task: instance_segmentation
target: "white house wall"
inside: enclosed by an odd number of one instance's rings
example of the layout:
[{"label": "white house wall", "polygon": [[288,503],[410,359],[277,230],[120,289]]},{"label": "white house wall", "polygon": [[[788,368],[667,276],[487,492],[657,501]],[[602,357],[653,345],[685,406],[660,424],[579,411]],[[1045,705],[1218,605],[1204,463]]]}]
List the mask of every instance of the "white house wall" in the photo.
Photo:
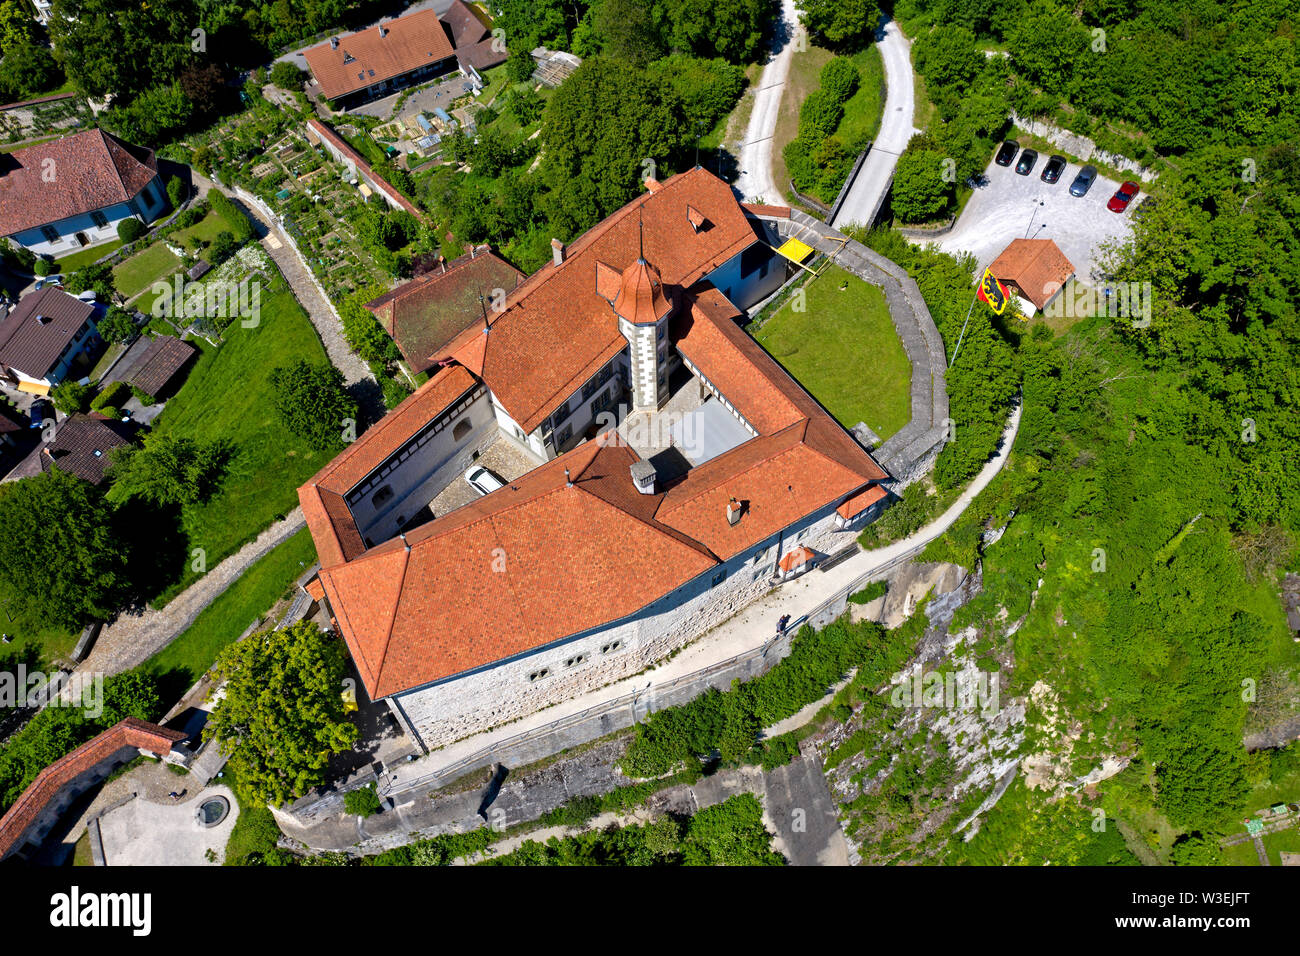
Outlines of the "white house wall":
[{"label": "white house wall", "polygon": [[[141,218],[148,223],[164,210],[166,197],[159,179],[156,175],[132,203],[121,203],[99,210],[108,221],[103,227],[96,226],[90,212],[47,224],[59,234],[59,238],[52,242],[45,239],[43,226],[13,234],[14,240],[37,255],[49,255],[56,258],[76,252],[81,249],[118,239],[117,228],[120,222],[128,218]],[[88,239],[84,246],[74,238],[79,231]]]},{"label": "white house wall", "polygon": [[[351,492],[344,497],[363,537],[376,544],[396,536],[403,525],[472,463],[476,451],[480,452],[494,441],[498,434],[496,418],[487,391],[482,388],[466,409],[452,417],[444,427],[397,465],[388,475],[375,479],[375,485],[354,503]],[[384,487],[391,489],[392,495],[376,507],[375,496]],[[469,424],[471,430],[456,441],[455,430],[462,421]]]}]

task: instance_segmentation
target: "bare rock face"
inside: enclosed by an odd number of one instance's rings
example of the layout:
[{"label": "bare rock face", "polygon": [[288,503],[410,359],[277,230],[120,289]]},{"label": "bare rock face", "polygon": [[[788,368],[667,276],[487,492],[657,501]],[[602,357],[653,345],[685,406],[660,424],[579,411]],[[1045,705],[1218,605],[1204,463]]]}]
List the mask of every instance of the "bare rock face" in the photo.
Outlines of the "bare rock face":
[{"label": "bare rock face", "polygon": [[[949,563],[909,563],[900,569],[889,581],[889,589],[884,598],[879,617],[868,617],[890,628],[897,627],[912,615],[919,601],[925,598],[927,594],[944,595],[955,592],[967,576],[966,570],[957,565]],[[933,608],[930,617],[933,621]]]}]

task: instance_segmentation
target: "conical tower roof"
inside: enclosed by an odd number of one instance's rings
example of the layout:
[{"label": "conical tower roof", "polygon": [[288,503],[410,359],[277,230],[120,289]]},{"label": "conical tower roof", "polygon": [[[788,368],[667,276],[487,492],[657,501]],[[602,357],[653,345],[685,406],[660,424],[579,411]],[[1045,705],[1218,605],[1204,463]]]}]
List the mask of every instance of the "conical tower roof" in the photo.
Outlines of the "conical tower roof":
[{"label": "conical tower roof", "polygon": [[672,304],[666,293],[658,270],[641,257],[623,271],[618,293],[613,302],[613,307],[619,316],[634,324],[653,324],[671,312]]}]

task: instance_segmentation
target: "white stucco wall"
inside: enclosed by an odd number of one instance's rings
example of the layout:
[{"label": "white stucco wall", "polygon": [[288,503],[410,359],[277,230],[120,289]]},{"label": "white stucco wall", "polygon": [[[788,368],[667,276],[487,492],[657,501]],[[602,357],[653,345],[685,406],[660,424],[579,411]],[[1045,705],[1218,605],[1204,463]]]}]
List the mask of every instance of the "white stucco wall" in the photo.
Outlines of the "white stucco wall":
[{"label": "white stucco wall", "polygon": [[[147,222],[157,217],[166,207],[166,195],[159,178],[155,177],[136,198],[135,205],[123,203],[100,209],[108,222],[103,227],[96,226],[90,213],[54,222],[49,224],[60,236],[53,242],[45,240],[43,228],[25,230],[12,236],[15,241],[38,255],[49,255],[56,258],[69,255],[81,249],[117,239],[117,225],[126,218],[137,217]],[[84,235],[87,241],[84,245],[75,239],[77,233]]]}]

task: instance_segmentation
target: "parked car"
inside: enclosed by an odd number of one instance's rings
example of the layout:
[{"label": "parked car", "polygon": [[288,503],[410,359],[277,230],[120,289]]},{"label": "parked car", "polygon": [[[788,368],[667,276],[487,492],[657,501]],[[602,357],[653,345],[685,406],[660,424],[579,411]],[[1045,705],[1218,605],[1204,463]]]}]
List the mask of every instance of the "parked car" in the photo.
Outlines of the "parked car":
[{"label": "parked car", "polygon": [[1075,197],[1083,197],[1089,190],[1097,177],[1097,169],[1091,165],[1085,165],[1080,170],[1073,181],[1069,190],[1071,195]]},{"label": "parked car", "polygon": [[1026,149],[1021,154],[1020,159],[1015,168],[1015,172],[1021,175],[1029,175],[1037,161],[1038,155],[1036,151],[1032,149]]},{"label": "parked car", "polygon": [[1013,140],[1003,142],[995,156],[995,163],[1002,166],[1010,166],[1012,161],[1019,149],[1019,143]]},{"label": "parked car", "polygon": [[36,399],[32,404],[29,411],[30,428],[42,428],[47,421],[53,421],[55,417],[55,411],[51,402],[45,399]]},{"label": "parked car", "polygon": [[1140,186],[1132,181],[1125,181],[1107,203],[1107,209],[1117,213],[1123,213],[1132,200],[1138,194]]},{"label": "parked car", "polygon": [[466,472],[465,479],[479,495],[485,495],[505,487],[506,483],[501,478],[485,467],[474,465]]},{"label": "parked car", "polygon": [[1049,158],[1041,175],[1041,181],[1051,184],[1057,183],[1067,164],[1066,159],[1062,156],[1058,155],[1054,155]]},{"label": "parked car", "polygon": [[35,283],[35,290],[38,291],[47,286],[61,286],[63,277],[57,274],[42,278],[38,278]]}]

